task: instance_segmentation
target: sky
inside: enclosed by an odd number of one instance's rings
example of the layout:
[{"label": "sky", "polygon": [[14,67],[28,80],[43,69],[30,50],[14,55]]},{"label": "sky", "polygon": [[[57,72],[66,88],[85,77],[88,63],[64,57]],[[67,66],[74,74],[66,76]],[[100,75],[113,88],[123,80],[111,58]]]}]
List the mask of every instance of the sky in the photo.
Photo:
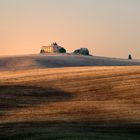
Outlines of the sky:
[{"label": "sky", "polygon": [[0,55],[11,55],[30,54],[34,54],[39,53],[41,46],[48,45],[54,42],[56,42],[63,47],[67,49],[68,52],[72,52],[78,48],[88,48],[92,55],[100,56],[115,57],[127,58],[130,52],[134,58],[140,59],[140,0],[0,0]]}]

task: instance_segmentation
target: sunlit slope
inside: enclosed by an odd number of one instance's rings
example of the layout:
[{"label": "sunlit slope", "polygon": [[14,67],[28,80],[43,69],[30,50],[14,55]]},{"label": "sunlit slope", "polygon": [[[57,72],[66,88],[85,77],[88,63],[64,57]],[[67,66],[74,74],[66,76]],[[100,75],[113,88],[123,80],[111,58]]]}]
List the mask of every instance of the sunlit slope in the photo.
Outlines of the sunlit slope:
[{"label": "sunlit slope", "polygon": [[22,56],[4,57],[0,57],[0,70],[23,70],[30,69],[43,68],[47,68],[66,67],[70,67],[87,66],[127,66],[140,65],[140,61],[136,60],[118,59],[101,57],[91,56],[72,55],[64,54],[53,54],[41,55],[37,54],[39,55],[30,55]]},{"label": "sunlit slope", "polygon": [[72,122],[91,122],[95,125],[107,125],[136,124],[140,124],[140,67],[80,67],[76,68],[70,68],[50,69],[44,70],[46,69],[31,70],[11,72],[1,72],[0,77],[0,123],[13,122],[19,122],[48,121],[52,122],[57,121],[57,122],[61,121]]}]

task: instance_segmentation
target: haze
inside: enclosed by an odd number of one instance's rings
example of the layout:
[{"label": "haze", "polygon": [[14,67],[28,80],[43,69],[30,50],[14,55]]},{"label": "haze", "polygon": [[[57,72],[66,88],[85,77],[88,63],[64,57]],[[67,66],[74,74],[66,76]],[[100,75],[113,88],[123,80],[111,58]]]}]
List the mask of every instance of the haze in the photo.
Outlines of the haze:
[{"label": "haze", "polygon": [[72,52],[76,48],[86,47],[90,50],[93,55],[128,58],[127,57],[130,52],[135,58],[140,58],[140,26],[140,0],[0,0],[0,55],[9,55],[26,54],[30,54],[39,53],[41,45],[48,45],[55,41],[67,49],[68,52]]}]

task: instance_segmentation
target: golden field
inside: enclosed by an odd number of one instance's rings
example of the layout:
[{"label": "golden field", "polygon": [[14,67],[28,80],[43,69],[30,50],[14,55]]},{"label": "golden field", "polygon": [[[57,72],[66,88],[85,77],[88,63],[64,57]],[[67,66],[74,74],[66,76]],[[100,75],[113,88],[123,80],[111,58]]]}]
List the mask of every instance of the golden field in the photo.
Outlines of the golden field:
[{"label": "golden field", "polygon": [[63,139],[73,140],[104,139],[122,139],[140,139],[139,131],[140,129],[140,66],[133,66],[119,67],[115,66],[113,67],[85,67],[53,68],[25,70],[9,71],[4,71],[0,73],[0,139],[34,139]]}]

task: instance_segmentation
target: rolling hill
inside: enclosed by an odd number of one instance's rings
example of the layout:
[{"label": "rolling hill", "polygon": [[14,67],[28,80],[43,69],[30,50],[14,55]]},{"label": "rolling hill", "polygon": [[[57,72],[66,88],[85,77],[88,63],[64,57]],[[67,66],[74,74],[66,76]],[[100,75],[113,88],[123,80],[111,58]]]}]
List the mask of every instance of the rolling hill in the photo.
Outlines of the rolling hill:
[{"label": "rolling hill", "polygon": [[131,66],[140,65],[140,60],[131,60],[123,59],[109,58],[93,56],[72,55],[66,54],[46,54],[48,55],[42,54],[43,55],[37,54],[39,55],[31,55],[7,57],[0,57],[0,69],[1,71],[10,70],[23,70],[41,68],[48,68],[67,67],[72,67],[89,66]]},{"label": "rolling hill", "polygon": [[[116,66],[110,67],[83,67],[53,68],[47,68],[47,69],[40,67],[36,68],[30,65],[31,69],[30,70],[27,62],[27,67],[22,67],[22,64],[17,63],[18,59],[14,61],[12,59],[11,62],[15,62],[15,69],[19,68],[19,65],[22,70],[14,71],[1,71],[0,76],[0,138],[7,140],[29,140],[47,140],[45,139],[54,140],[54,139],[61,140],[92,140],[90,139],[101,140],[107,139],[112,140],[133,140],[131,139],[140,140],[140,135],[139,133],[140,129],[140,66],[124,66],[120,67]],[[32,56],[31,65],[38,57],[49,62],[47,56]],[[77,58],[80,60],[81,56],[74,56]],[[86,57],[82,57],[86,60],[91,59]],[[38,64],[44,66],[44,62]],[[31,60],[31,56],[26,57]]]}]

